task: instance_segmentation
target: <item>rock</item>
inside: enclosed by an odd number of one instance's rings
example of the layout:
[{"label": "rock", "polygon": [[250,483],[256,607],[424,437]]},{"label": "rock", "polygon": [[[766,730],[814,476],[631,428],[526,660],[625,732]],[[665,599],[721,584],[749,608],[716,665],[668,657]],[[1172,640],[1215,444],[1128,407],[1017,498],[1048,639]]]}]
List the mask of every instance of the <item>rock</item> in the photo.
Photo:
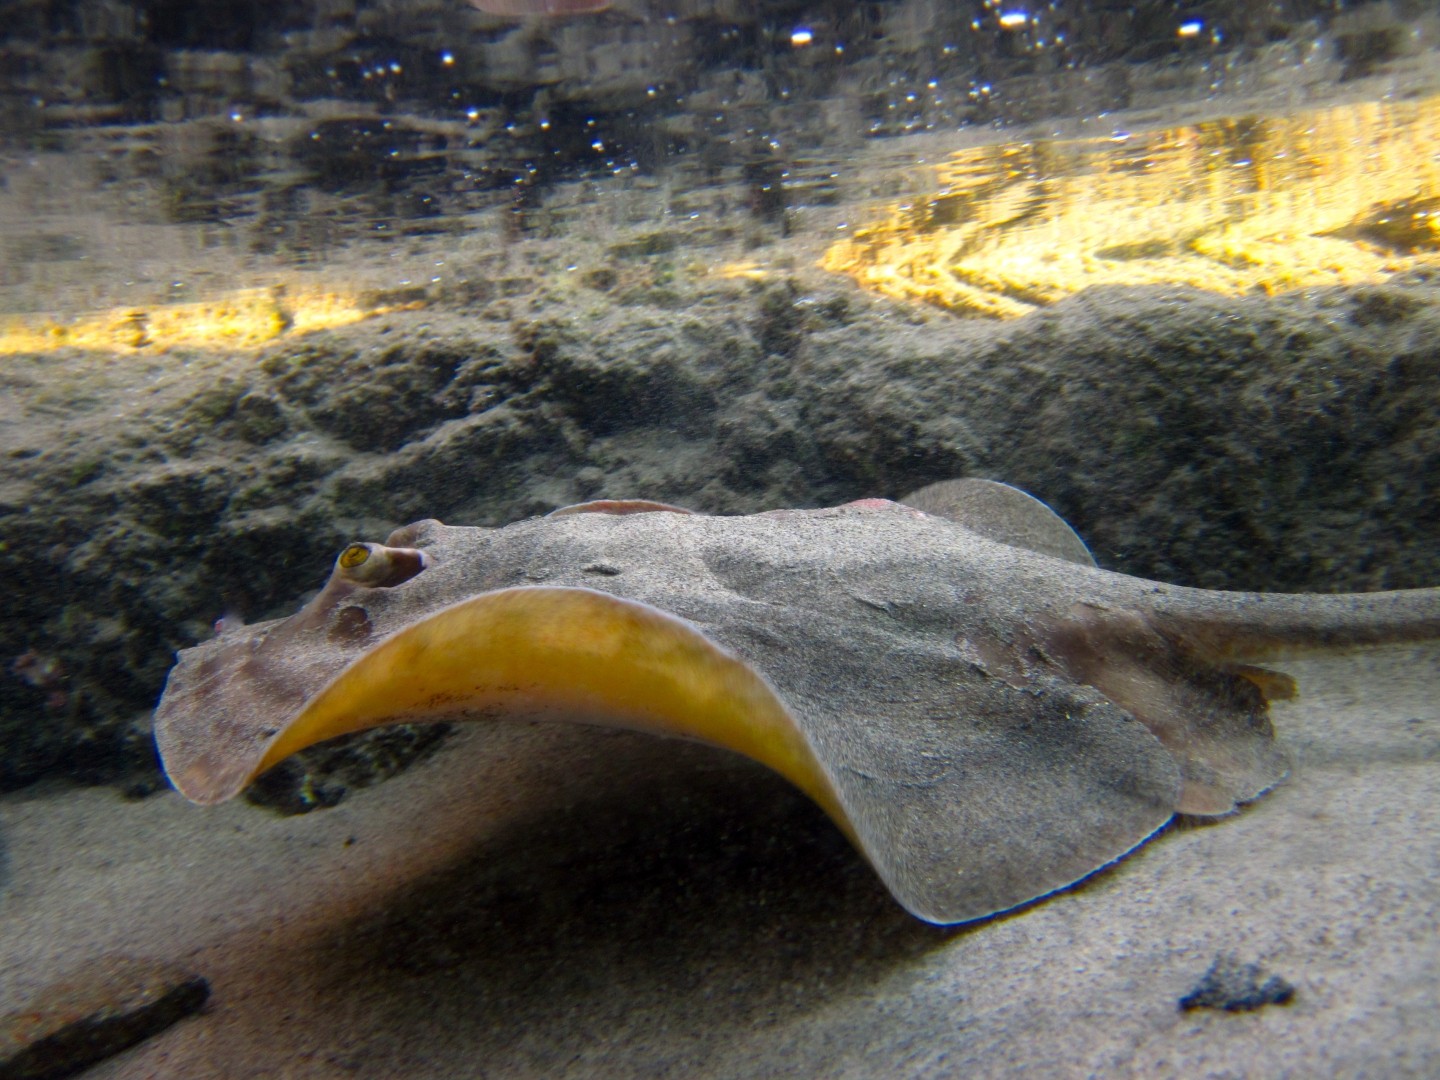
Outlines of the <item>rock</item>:
[{"label": "rock", "polygon": [[1268,976],[1258,964],[1241,962],[1233,955],[1219,954],[1203,977],[1190,992],[1179,1000],[1178,1007],[1182,1011],[1206,1008],[1231,1012],[1252,1011],[1273,1004],[1289,1004],[1295,997],[1295,987],[1279,975]]},{"label": "rock", "polygon": [[384,731],[342,737],[312,748],[269,771],[246,792],[246,798],[253,804],[265,806],[283,815],[301,814],[336,805],[352,791],[391,777],[439,750],[452,732],[451,724],[402,725]]},{"label": "rock", "polygon": [[90,962],[40,989],[23,1005],[0,1019],[0,1080],[50,1080],[73,1075],[148,1038],[202,1008],[210,992],[207,980],[169,963],[109,954]]}]

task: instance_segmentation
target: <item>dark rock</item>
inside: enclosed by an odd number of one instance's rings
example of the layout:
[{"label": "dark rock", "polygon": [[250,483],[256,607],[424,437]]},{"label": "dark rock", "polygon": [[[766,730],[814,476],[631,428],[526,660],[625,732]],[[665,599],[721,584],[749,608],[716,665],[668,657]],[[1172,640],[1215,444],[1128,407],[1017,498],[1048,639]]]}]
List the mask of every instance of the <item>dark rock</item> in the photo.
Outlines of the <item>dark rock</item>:
[{"label": "dark rock", "polygon": [[1267,976],[1258,964],[1241,962],[1232,955],[1222,954],[1217,956],[1196,987],[1178,1001],[1178,1008],[1183,1011],[1205,1008],[1234,1012],[1255,1010],[1271,1004],[1289,1004],[1295,996],[1295,987],[1279,975]]},{"label": "dark rock", "polygon": [[248,393],[238,399],[235,405],[235,416],[241,436],[248,442],[256,444],[267,443],[284,434],[287,424],[281,407],[273,397],[264,394]]},{"label": "dark rock", "polygon": [[158,1033],[202,1008],[210,993],[207,980],[168,963],[107,954],[37,991],[23,1005],[0,1019],[0,1080],[51,1080],[71,1076]]},{"label": "dark rock", "polygon": [[246,791],[246,800],[290,816],[337,805],[354,788],[362,788],[388,778],[433,754],[453,731],[450,724],[402,725],[369,734],[342,737],[311,748],[271,769]]}]

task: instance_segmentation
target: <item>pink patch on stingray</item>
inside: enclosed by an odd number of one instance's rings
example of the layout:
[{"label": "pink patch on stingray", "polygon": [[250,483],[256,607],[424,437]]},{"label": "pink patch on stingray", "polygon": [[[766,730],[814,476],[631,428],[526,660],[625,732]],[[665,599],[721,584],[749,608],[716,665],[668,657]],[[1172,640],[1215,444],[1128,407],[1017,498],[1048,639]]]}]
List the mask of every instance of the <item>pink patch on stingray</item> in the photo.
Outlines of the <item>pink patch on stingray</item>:
[{"label": "pink patch on stingray", "polygon": [[620,516],[639,513],[666,512],[688,515],[694,513],[688,509],[656,501],[635,499],[601,499],[565,506],[549,512],[546,517],[564,516],[582,513],[599,513]]}]

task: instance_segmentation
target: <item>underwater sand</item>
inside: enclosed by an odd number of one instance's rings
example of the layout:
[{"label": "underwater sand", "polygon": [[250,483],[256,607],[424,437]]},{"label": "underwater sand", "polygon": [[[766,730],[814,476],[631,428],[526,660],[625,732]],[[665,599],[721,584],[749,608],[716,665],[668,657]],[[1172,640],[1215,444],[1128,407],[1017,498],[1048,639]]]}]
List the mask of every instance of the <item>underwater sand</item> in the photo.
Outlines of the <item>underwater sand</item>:
[{"label": "underwater sand", "polygon": [[[1174,827],[1117,867],[1023,912],[956,931],[940,931],[905,916],[822,816],[782,784],[742,760],[698,747],[595,729],[506,725],[468,731],[449,751],[328,811],[284,819],[241,802],[201,811],[169,793],[130,803],[110,791],[38,787],[0,799],[7,864],[0,896],[0,1007],[84,957],[112,949],[177,960],[209,978],[214,992],[204,1012],[86,1074],[95,1077],[685,1076],[1202,1075],[1434,1076],[1440,1069],[1440,958],[1434,947],[1440,901],[1440,714],[1433,696],[1440,645],[1287,665],[1301,679],[1300,701],[1275,706],[1276,726],[1297,760],[1292,778],[1237,816],[1202,827]],[[1258,964],[1296,986],[1295,1002],[1244,1014],[1176,1009],[1219,953]]]}]

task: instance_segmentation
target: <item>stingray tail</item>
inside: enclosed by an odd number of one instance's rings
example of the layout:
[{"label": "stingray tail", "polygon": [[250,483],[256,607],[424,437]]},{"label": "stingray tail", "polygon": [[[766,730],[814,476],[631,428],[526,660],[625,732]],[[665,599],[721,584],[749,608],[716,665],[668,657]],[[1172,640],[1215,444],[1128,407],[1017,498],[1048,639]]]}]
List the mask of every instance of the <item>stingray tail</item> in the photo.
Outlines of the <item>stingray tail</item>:
[{"label": "stingray tail", "polygon": [[1315,652],[1352,650],[1361,647],[1440,640],[1440,588],[1349,594],[1277,594],[1217,592],[1167,587],[1154,598],[1151,618],[1157,627],[1196,646],[1216,660],[1258,661]]}]

